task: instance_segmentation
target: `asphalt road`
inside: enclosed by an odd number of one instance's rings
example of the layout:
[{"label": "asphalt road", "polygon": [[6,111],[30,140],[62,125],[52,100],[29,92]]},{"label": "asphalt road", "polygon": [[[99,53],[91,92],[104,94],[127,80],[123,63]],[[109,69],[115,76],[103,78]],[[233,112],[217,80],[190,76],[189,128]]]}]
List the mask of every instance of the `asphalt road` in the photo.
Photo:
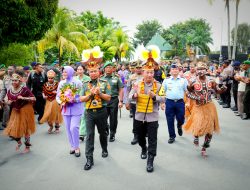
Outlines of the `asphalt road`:
[{"label": "asphalt road", "polygon": [[176,142],[170,146],[167,142],[168,140],[168,134],[165,116],[163,111],[161,111],[159,123],[158,138],[158,149],[157,156],[154,163],[156,170],[152,173],[146,173],[146,160],[140,160],[140,149],[139,145],[131,145],[130,142],[132,138],[132,119],[129,118],[129,114],[124,108],[122,111],[122,117],[119,121],[116,141],[108,144],[109,157],[105,159],[101,157],[101,150],[97,131],[96,133],[94,158],[95,166],[89,171],[82,170],[86,160],[84,155],[85,143],[81,143],[80,147],[82,154],[79,159],[69,154],[69,146],[64,127],[61,127],[61,134],[47,134],[47,125],[37,125],[37,132],[32,137],[31,141],[33,146],[31,152],[27,154],[17,153],[15,150],[15,142],[6,137],[0,135],[0,190],[7,190],[76,190],[80,189],[91,190],[153,190],[167,190],[171,189],[176,190],[212,190],[246,190],[250,188],[250,120],[242,120],[238,117],[229,109],[223,109],[216,104],[218,109],[221,131],[220,135],[214,135],[208,153],[209,156],[205,159],[200,155],[200,148],[195,147],[192,143],[192,136],[188,134],[176,138]]}]

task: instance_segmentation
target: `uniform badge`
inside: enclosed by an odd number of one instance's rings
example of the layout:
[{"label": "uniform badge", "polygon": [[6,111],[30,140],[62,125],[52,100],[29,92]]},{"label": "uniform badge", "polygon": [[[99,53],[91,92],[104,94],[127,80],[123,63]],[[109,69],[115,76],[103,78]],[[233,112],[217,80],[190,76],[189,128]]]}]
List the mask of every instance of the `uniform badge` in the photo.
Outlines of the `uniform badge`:
[{"label": "uniform badge", "polygon": [[111,87],[108,83],[107,85],[107,89],[110,90],[111,88]]}]

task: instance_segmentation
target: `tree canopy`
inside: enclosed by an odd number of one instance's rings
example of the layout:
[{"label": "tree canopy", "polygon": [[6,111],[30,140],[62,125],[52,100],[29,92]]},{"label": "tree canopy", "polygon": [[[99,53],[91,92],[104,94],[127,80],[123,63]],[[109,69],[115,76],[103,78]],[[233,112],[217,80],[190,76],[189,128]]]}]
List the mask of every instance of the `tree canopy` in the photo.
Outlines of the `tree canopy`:
[{"label": "tree canopy", "polygon": [[82,22],[82,23],[89,31],[93,31],[99,28],[101,28],[105,27],[109,25],[114,25],[112,26],[119,25],[119,22],[114,21],[113,18],[109,18],[105,17],[101,11],[98,11],[96,14],[89,11],[85,11],[87,12],[82,12],[80,16],[79,15],[78,20]]},{"label": "tree canopy", "polygon": [[185,55],[185,54],[189,55],[191,49],[195,50],[197,46],[204,54],[208,54],[210,51],[208,44],[212,44],[213,42],[212,38],[211,37],[211,28],[209,24],[203,19],[189,19],[187,21],[175,24],[164,30],[162,36],[172,45],[175,55]]},{"label": "tree canopy", "polygon": [[146,20],[148,21],[143,21],[142,24],[137,25],[136,27],[137,31],[134,36],[135,43],[138,44],[143,44],[144,46],[150,41],[153,36],[157,33],[161,34],[163,29],[162,25],[156,20],[151,20],[153,21]]},{"label": "tree canopy", "polygon": [[[243,23],[238,25],[237,37],[237,41],[238,51],[241,53],[245,53],[247,52],[247,48],[250,47],[250,25],[246,23]],[[232,29],[231,33],[233,34],[231,35],[234,42],[234,33],[235,29],[236,28]]]},{"label": "tree canopy", "polygon": [[58,6],[58,0],[2,0],[0,4],[0,48],[14,42],[17,42],[27,44],[31,43],[33,41],[40,40],[43,36],[46,31],[52,26],[52,20]]},{"label": "tree canopy", "polygon": [[11,44],[10,44],[6,47],[1,49],[0,52],[0,63],[4,63],[7,66],[15,64],[16,65],[28,65],[34,60],[34,56],[33,52],[32,45],[25,45],[18,43],[13,43]]}]

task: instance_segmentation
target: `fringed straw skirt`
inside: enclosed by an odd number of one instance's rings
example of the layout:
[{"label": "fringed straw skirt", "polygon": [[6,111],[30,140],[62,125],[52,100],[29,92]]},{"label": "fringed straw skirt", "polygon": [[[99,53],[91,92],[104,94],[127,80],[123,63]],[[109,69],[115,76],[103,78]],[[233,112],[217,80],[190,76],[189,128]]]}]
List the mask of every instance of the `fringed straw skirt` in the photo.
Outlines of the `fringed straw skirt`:
[{"label": "fringed straw skirt", "polygon": [[220,130],[218,119],[218,116],[216,108],[213,102],[209,102],[209,103],[202,105],[194,105],[192,111],[191,115],[187,121],[183,126],[183,128],[187,133],[191,133],[195,136],[202,136],[208,134],[218,133]]},{"label": "fringed straw skirt", "polygon": [[47,122],[51,125],[53,125],[55,123],[61,124],[63,122],[63,118],[61,114],[61,109],[57,102],[55,101],[57,100],[49,101],[47,99],[44,111],[44,114],[41,120],[40,121],[41,124],[45,122]]},{"label": "fringed straw skirt", "polygon": [[9,121],[7,125],[7,128],[5,129],[3,134],[9,136],[16,138],[19,138],[29,136],[35,132],[36,130],[35,119],[33,106],[30,102],[29,104],[24,105],[20,110],[12,109]]}]

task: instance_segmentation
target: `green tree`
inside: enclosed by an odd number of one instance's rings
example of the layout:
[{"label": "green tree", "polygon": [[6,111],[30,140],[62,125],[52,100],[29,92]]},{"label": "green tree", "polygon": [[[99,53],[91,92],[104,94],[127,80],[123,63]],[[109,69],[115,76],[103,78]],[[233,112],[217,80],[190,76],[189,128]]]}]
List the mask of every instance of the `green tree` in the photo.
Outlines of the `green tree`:
[{"label": "green tree", "polygon": [[15,64],[16,65],[20,65],[24,66],[25,65],[29,65],[33,60],[34,62],[34,57],[32,45],[25,45],[18,43],[12,43],[5,47],[0,50],[0,62],[1,64],[5,64],[7,66]]},{"label": "green tree", "polygon": [[198,47],[204,54],[208,54],[210,51],[208,44],[210,44],[213,42],[211,36],[211,28],[209,24],[203,19],[189,19],[187,21],[175,24],[171,26],[167,29],[164,29],[163,32],[162,36],[163,36],[165,40],[169,42],[173,48],[175,55],[186,56],[186,54],[189,54],[190,49],[195,49]]},{"label": "green tree", "polygon": [[55,13],[57,9],[58,4],[58,0],[2,0],[0,4],[0,48],[9,44],[13,42],[16,42],[28,44],[33,41],[41,39],[46,31],[52,26],[52,20]]},{"label": "green tree", "polygon": [[99,10],[96,14],[92,13],[89,11],[86,12],[82,13],[81,14],[77,19],[79,21],[84,25],[87,29],[86,35],[89,40],[90,47],[99,46],[104,53],[104,58],[103,56],[104,61],[109,60],[111,61],[114,57],[118,60],[120,61],[122,57],[128,57],[132,54],[130,54],[132,47],[131,49],[131,45],[129,42],[129,38],[127,34],[119,24],[119,22],[117,22],[112,18],[108,18],[103,15]]},{"label": "green tree", "polygon": [[167,29],[164,29],[162,35],[165,40],[170,43],[173,48],[174,54],[177,55],[181,55],[185,54],[185,46],[186,40],[185,35],[186,35],[184,27],[185,27],[183,23],[176,23],[178,24],[174,24]]},{"label": "green tree", "polygon": [[[243,23],[238,25],[237,36],[237,46],[240,53],[247,53],[247,48],[250,47],[250,25],[246,23]],[[234,39],[235,33],[235,29],[236,28],[232,29],[232,33],[231,35],[233,39],[233,41],[235,41]]]},{"label": "green tree", "polygon": [[198,47],[202,52],[202,53],[206,54],[210,53],[210,49],[208,46],[208,44],[212,44],[213,42],[212,38],[211,37],[211,28],[209,24],[207,23],[205,19],[191,19],[185,22],[186,40],[186,45],[191,47],[194,48]]},{"label": "green tree", "polygon": [[134,49],[132,45],[129,41],[129,38],[127,34],[121,29],[123,28],[118,28],[120,29],[115,30],[112,37],[113,44],[115,51],[115,56],[116,60],[120,62],[122,58],[131,58],[132,52]]},{"label": "green tree", "polygon": [[81,25],[77,23],[73,16],[74,14],[73,12],[68,10],[69,9],[63,8],[65,9],[58,9],[56,14],[53,20],[53,27],[45,34],[45,38],[44,38],[38,42],[38,49],[41,61],[44,61],[44,51],[53,47],[57,47],[58,51],[58,56],[59,64],[61,64],[61,59],[64,51],[68,51],[71,52],[70,56],[74,53],[79,57],[82,50],[89,47],[89,42],[86,36],[83,32],[85,28]]},{"label": "green tree", "polygon": [[162,25],[156,20],[151,20],[153,21],[146,20],[148,21],[143,21],[142,24],[137,25],[136,27],[137,31],[134,36],[134,38],[136,43],[135,47],[136,46],[139,44],[143,44],[144,46],[150,41],[153,36],[157,33],[161,34],[163,29]]},{"label": "green tree", "polygon": [[104,27],[109,25],[118,26],[119,24],[119,22],[114,21],[113,18],[109,18],[105,17],[101,11],[99,11],[95,14],[89,11],[85,11],[87,12],[82,12],[80,16],[79,15],[78,20],[82,22],[85,27],[90,31],[93,31],[99,28],[104,28]]}]

